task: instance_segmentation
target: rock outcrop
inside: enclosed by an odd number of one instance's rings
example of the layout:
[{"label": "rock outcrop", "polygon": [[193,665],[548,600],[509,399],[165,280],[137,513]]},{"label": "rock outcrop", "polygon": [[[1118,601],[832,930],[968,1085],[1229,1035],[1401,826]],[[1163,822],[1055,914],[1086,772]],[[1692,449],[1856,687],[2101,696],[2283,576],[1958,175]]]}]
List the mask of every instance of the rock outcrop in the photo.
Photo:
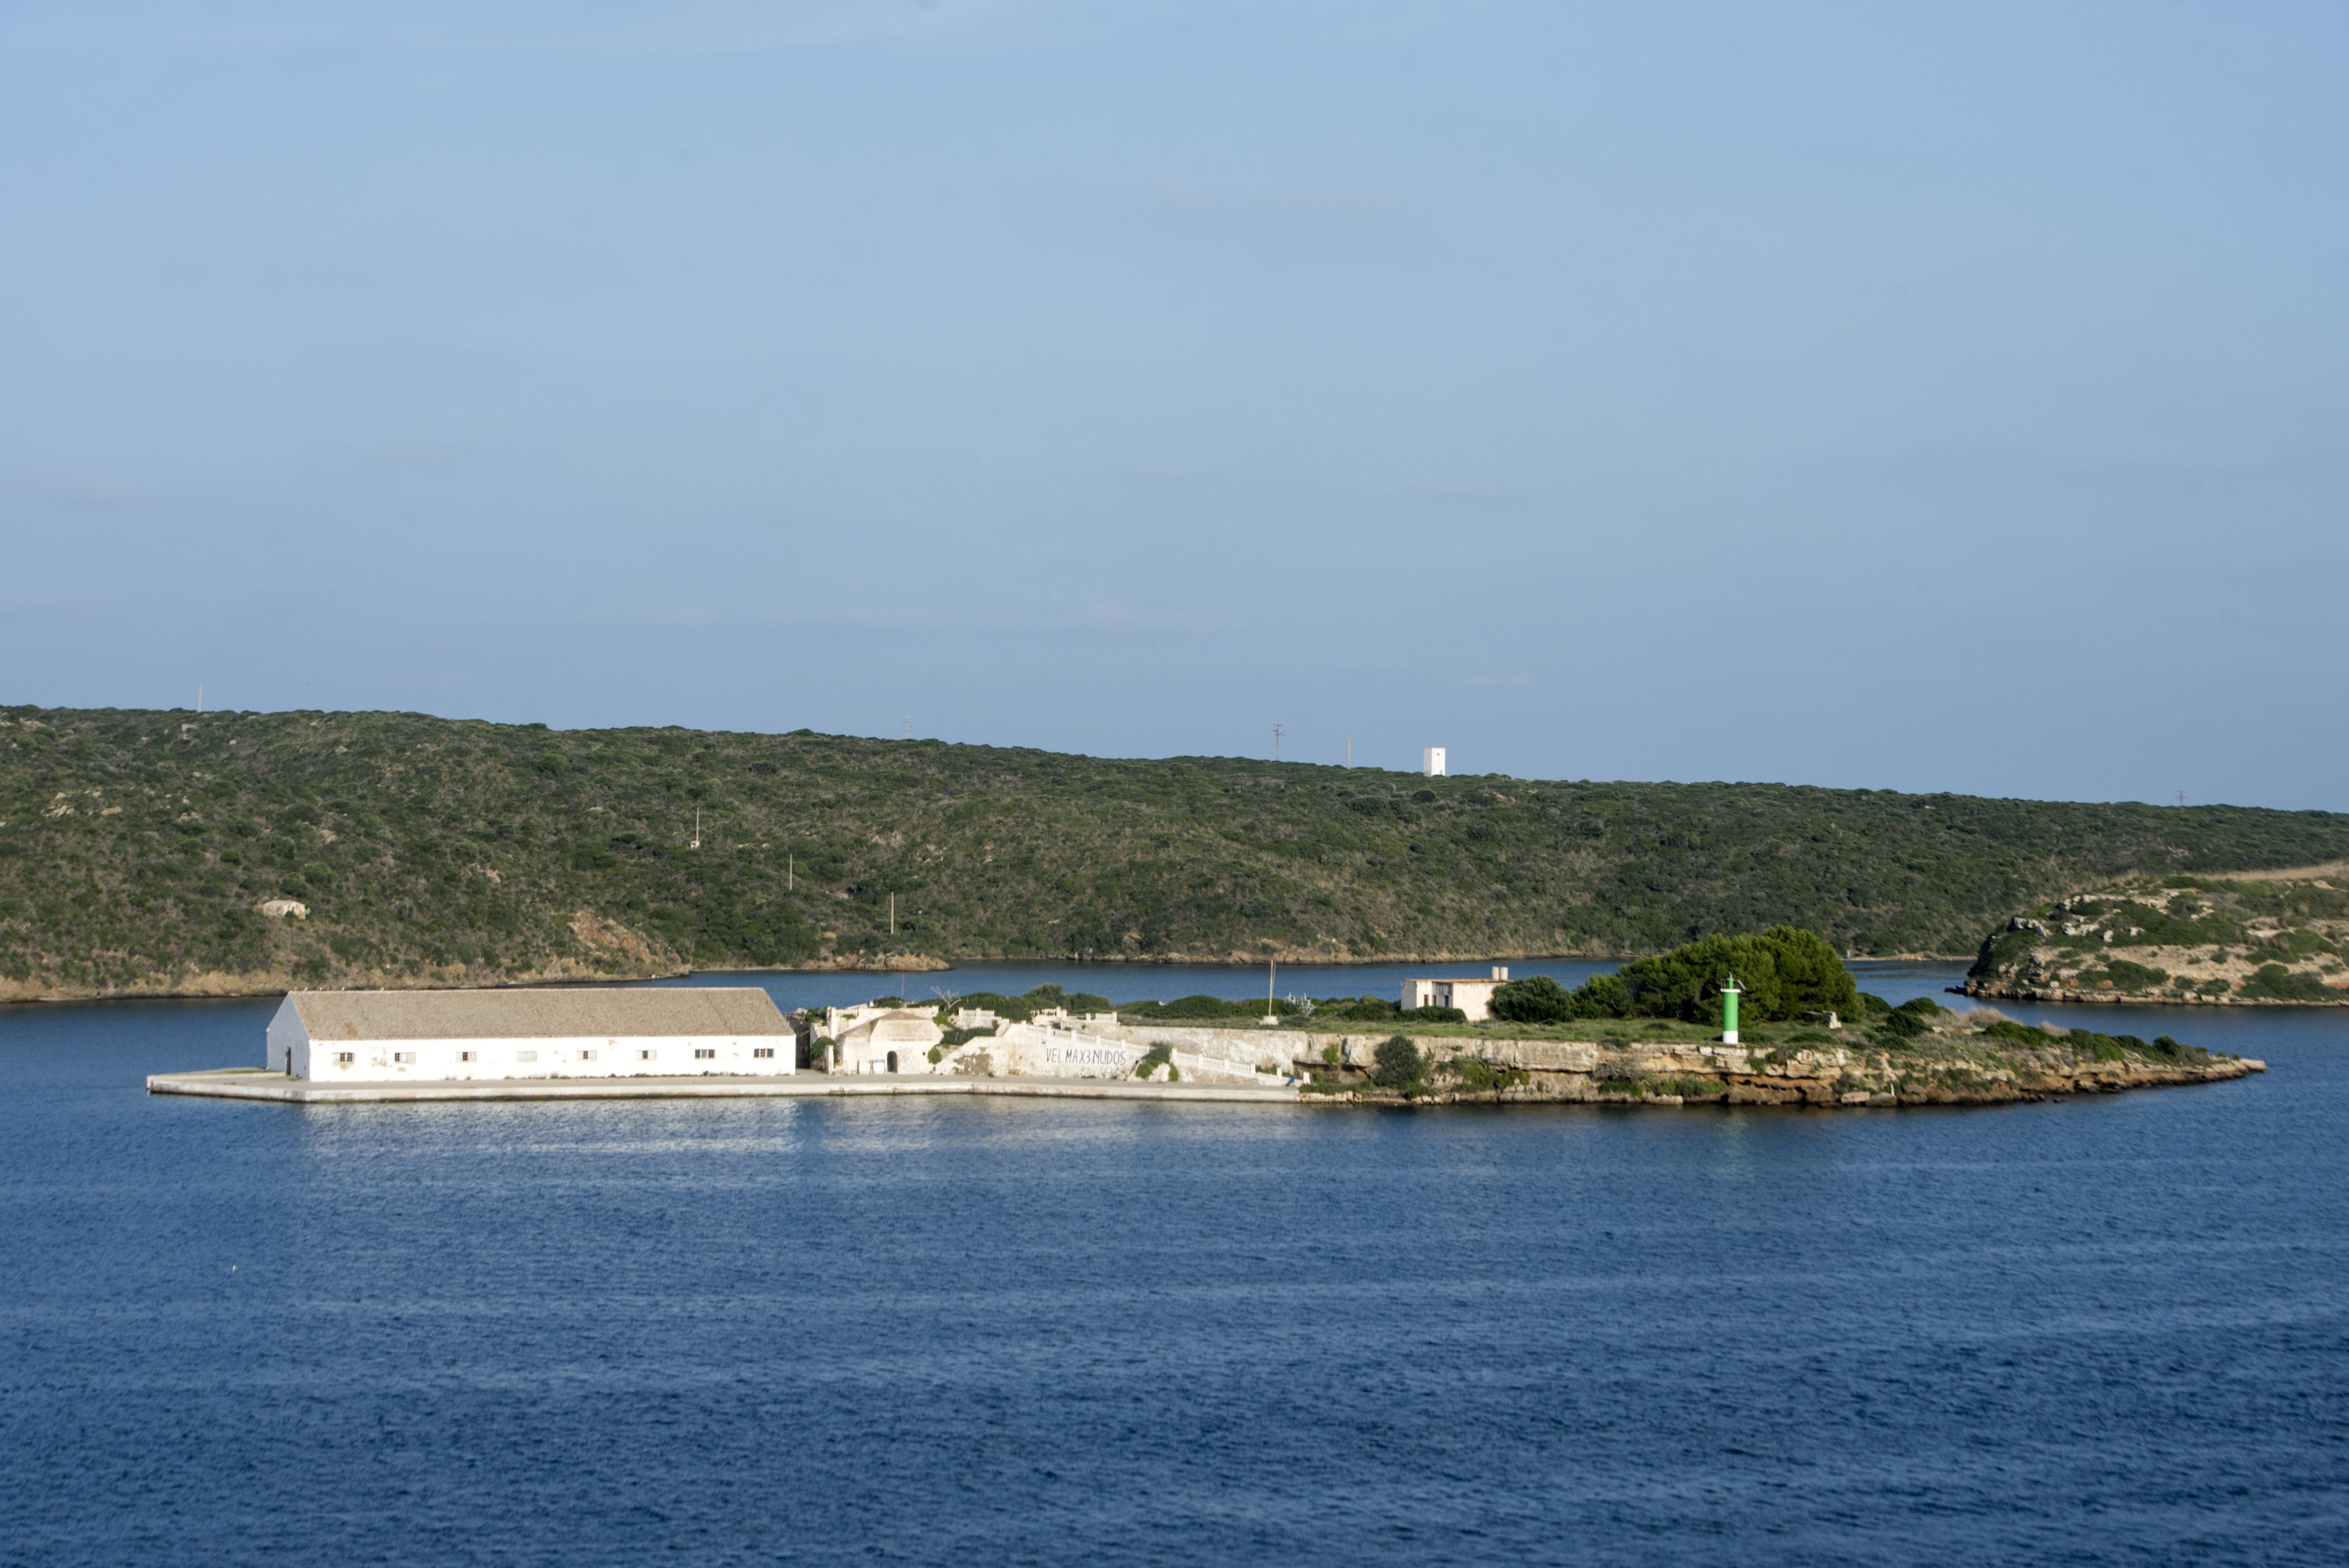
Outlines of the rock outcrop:
[{"label": "rock outcrop", "polygon": [[2349,892],[2331,876],[2261,873],[2239,877],[2177,877],[2124,882],[2017,915],[1983,942],[1963,988],[1971,995],[1995,999],[2246,1006],[2349,1006]]}]

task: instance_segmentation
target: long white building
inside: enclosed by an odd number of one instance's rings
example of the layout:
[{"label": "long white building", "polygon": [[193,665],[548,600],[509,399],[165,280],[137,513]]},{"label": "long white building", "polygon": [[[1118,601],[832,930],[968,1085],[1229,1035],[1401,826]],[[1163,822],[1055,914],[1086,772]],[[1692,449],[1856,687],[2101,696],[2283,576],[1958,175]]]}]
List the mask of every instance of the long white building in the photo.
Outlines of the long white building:
[{"label": "long white building", "polygon": [[323,1081],[467,1080],[710,1075],[755,1076],[792,1074],[796,1067],[796,1036],[764,989],[705,987],[595,988],[288,993],[267,1028],[266,1066],[297,1078]]}]

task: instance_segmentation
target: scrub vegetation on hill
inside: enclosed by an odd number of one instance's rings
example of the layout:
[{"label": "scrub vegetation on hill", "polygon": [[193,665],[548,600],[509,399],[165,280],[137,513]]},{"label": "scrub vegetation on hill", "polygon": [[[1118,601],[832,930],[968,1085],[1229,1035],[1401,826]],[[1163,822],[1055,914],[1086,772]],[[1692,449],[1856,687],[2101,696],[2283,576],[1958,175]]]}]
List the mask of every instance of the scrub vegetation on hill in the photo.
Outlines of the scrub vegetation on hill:
[{"label": "scrub vegetation on hill", "polygon": [[2235,878],[2179,876],[2127,880],[2026,910],[1983,941],[1967,984],[1971,994],[2002,997],[2251,1005],[2349,1005],[2349,902],[2344,866],[2330,876]]},{"label": "scrub vegetation on hill", "polygon": [[[460,984],[661,974],[688,966],[916,965],[946,958],[1048,956],[1165,961],[1422,959],[1656,952],[1694,938],[1796,923],[1860,954],[1968,951],[2007,912],[2117,876],[2303,865],[2349,855],[2349,817],[2217,807],[2061,804],[1757,784],[1635,784],[1413,775],[1230,758],[1109,759],[936,742],[647,729],[564,732],[387,713],[208,713],[0,708],[0,996],[252,991],[286,985]],[[308,917],[275,919],[254,910],[274,898],[299,901]]]}]

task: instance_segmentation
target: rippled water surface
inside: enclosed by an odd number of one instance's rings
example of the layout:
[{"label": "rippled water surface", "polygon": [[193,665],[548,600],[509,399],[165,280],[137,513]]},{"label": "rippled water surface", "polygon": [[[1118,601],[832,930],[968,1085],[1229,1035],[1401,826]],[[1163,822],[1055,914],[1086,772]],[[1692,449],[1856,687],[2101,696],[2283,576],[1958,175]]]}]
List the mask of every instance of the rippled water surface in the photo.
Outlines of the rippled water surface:
[{"label": "rippled water surface", "polygon": [[[256,1060],[267,1003],[19,1008],[0,1014],[0,1553],[7,1563],[858,1562],[2342,1563],[2349,1547],[2349,1022],[2341,1014],[2028,1010],[2264,1057],[2271,1071],[2244,1083],[1992,1109],[1821,1112],[1521,1108],[1406,1111],[999,1100],[666,1102],[297,1108],[145,1097],[144,1073]],[[1247,973],[1000,970],[920,979],[1009,991],[1050,978],[1120,995],[1250,993]],[[871,995],[873,979],[768,977],[786,1003]],[[1949,983],[1951,968],[1879,968],[1862,983],[1897,999]],[[1387,972],[1321,972],[1282,991],[1385,991]]]}]

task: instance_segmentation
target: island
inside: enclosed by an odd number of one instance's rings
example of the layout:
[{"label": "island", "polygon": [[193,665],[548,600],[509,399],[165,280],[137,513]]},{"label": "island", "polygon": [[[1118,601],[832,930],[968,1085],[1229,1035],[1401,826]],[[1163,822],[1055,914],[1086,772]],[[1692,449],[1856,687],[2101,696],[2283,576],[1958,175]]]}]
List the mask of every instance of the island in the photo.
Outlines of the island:
[{"label": "island", "polygon": [[[971,1093],[1395,1106],[1556,1102],[1650,1107],[1704,1105],[1860,1108],[1984,1104],[2239,1078],[2265,1066],[2176,1041],[2023,1024],[1987,1007],[1959,1012],[1923,997],[1896,1006],[1860,991],[1831,946],[1815,934],[1782,925],[1755,935],[1703,939],[1568,989],[1548,977],[1405,983],[1396,1003],[1377,996],[1233,1000],[1206,995],[1124,1005],[1047,985],[1016,996],[980,992],[914,1006],[898,997],[782,1016],[759,988],[295,994],[278,1010],[262,1067],[154,1076],[150,1092],[303,1102]],[[1420,1004],[1433,987],[1471,1006]]]}]

